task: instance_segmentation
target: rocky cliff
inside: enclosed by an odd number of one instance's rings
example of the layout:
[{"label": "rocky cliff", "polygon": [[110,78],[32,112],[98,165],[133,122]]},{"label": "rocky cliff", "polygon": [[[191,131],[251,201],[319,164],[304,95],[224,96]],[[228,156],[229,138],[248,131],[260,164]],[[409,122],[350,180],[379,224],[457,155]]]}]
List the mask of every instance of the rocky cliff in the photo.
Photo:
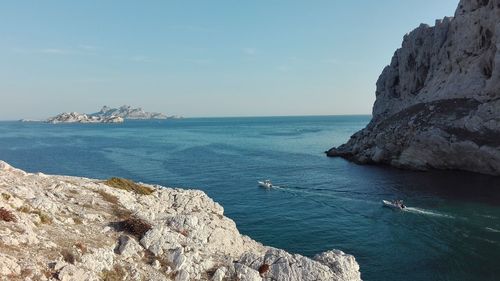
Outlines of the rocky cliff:
[{"label": "rocky cliff", "polygon": [[366,128],[354,134],[346,144],[328,151],[328,156],[340,156],[361,163],[382,163],[404,168],[424,170],[431,168],[464,170],[500,176],[500,0],[461,0],[453,18],[447,17],[442,20],[437,20],[435,26],[422,25],[403,37],[402,47],[396,51],[389,66],[384,69],[376,84],[376,99],[373,109],[373,118]]},{"label": "rocky cliff", "polygon": [[312,259],[263,245],[239,233],[234,222],[225,216],[223,208],[200,191],[167,188],[131,182],[127,180],[115,178],[106,181],[84,178],[26,173],[0,161],[0,280],[219,280],[354,280],[360,280],[359,267],[353,256],[334,250],[319,254]]}]

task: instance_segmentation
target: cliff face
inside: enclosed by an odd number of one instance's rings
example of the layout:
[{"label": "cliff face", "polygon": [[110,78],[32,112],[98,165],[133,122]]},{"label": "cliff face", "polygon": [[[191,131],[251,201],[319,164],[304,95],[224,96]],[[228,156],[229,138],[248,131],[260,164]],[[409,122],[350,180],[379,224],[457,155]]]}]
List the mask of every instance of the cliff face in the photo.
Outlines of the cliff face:
[{"label": "cliff face", "polygon": [[423,24],[410,33],[404,36],[402,47],[396,51],[389,66],[384,69],[377,82],[376,99],[373,109],[373,118],[367,127],[353,135],[347,143],[337,148],[332,148],[326,154],[330,156],[341,156],[359,163],[383,163],[399,167],[422,170],[431,168],[446,169],[457,169],[496,175],[500,175],[500,0],[461,0],[453,18],[446,18],[436,21],[435,26],[431,27]]},{"label": "cliff face", "polygon": [[334,250],[320,254],[312,259],[263,245],[239,233],[234,222],[223,215],[224,209],[201,191],[165,188],[116,179],[105,181],[83,178],[26,173],[0,161],[0,280],[218,280],[287,280],[338,280],[355,281],[360,280],[359,267],[353,256]]}]

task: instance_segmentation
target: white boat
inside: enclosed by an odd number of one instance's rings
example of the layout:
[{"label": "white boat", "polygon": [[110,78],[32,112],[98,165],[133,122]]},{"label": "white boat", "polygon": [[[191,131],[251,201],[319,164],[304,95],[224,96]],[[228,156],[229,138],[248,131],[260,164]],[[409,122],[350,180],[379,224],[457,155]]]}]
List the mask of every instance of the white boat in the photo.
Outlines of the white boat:
[{"label": "white boat", "polygon": [[405,208],[407,207],[401,202],[403,201],[392,201],[382,200],[384,206],[392,208],[401,210]]},{"label": "white boat", "polygon": [[268,188],[268,189],[273,187],[273,185],[271,181],[269,180],[266,180],[262,181],[258,181],[259,186],[264,188]]}]

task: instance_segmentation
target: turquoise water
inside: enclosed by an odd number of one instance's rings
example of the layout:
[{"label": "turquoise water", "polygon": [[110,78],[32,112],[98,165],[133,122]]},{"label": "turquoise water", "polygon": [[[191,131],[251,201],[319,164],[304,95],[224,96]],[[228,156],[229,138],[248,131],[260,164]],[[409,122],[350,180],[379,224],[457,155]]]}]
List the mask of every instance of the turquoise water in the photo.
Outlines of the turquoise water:
[{"label": "turquoise water", "polygon": [[[265,244],[310,256],[329,249],[337,248],[354,255],[360,264],[363,280],[500,280],[500,179],[461,172],[436,172],[428,173],[403,171],[385,167],[359,166],[340,159],[325,157],[322,151],[346,141],[352,133],[365,126],[370,116],[331,116],[326,117],[282,117],[190,119],[171,121],[132,121],[117,125],[96,124],[54,125],[35,123],[0,122],[0,158],[17,167],[30,171],[101,178],[119,176],[150,183],[202,189],[224,206],[227,216],[235,220],[241,232]],[[410,207],[405,213],[381,207],[381,199],[403,198]],[[257,188],[256,180],[268,178],[281,187],[271,190]]]}]

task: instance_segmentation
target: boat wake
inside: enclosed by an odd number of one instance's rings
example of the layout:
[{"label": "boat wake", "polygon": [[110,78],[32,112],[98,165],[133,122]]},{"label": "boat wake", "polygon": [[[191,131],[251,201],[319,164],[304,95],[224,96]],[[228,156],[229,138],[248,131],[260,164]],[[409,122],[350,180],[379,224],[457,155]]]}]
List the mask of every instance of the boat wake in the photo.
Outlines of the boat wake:
[{"label": "boat wake", "polygon": [[485,227],[486,230],[492,232],[500,233],[500,230],[488,227]]},{"label": "boat wake", "polygon": [[[322,192],[319,192],[315,190],[310,190],[305,188],[289,186],[281,186],[273,185],[273,189],[279,190],[284,192],[288,192],[297,194],[310,195],[320,198],[325,197],[333,198],[338,200],[362,202],[366,204],[371,204],[378,205],[380,201],[376,201],[354,198],[350,197],[340,196],[336,194],[330,194]],[[403,211],[416,214],[445,218],[454,219],[456,218],[454,216],[414,207],[407,207],[402,210]],[[332,191],[335,192],[335,190]]]},{"label": "boat wake", "polygon": [[406,207],[404,210],[404,211],[412,213],[427,215],[432,216],[439,217],[450,218],[452,219],[456,217],[450,215],[434,212],[431,211],[418,208],[410,207]]}]

